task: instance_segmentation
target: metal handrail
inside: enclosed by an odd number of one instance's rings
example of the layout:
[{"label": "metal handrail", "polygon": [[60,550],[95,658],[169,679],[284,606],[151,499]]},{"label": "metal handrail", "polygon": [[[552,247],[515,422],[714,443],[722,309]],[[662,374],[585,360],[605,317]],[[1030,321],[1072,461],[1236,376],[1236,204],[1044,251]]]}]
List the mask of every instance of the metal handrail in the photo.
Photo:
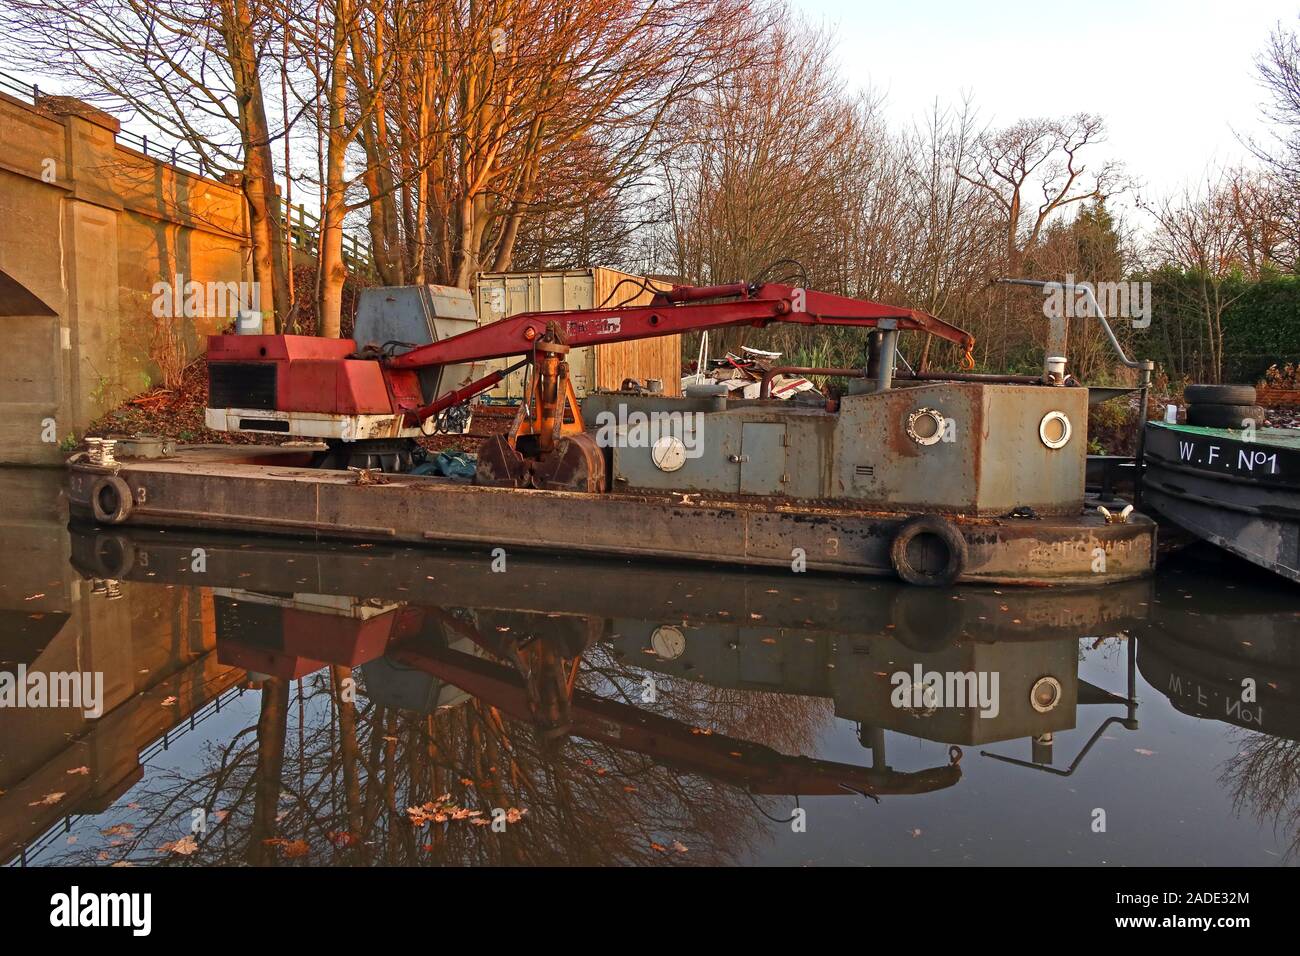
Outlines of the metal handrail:
[{"label": "metal handrail", "polygon": [[1028,286],[1043,289],[1061,289],[1066,295],[1081,289],[1086,295],[1087,301],[1094,311],[1094,315],[1100,323],[1121,363],[1127,367],[1135,369],[1150,369],[1153,363],[1148,360],[1133,360],[1128,357],[1109,323],[1105,314],[1095,296],[1091,283],[1072,283],[1014,278],[1001,278],[993,281],[999,284]]}]

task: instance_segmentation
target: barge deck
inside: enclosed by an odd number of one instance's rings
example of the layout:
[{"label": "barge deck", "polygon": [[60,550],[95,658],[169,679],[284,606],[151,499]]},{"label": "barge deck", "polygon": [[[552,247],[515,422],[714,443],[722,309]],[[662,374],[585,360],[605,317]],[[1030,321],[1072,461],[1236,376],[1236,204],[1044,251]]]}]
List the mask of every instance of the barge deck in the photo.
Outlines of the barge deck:
[{"label": "barge deck", "polygon": [[[74,515],[100,524],[260,533],[299,538],[458,546],[484,550],[557,551],[653,560],[685,561],[892,577],[891,546],[900,529],[914,514],[864,510],[788,498],[732,496],[703,493],[600,493],[485,487],[439,477],[387,474],[372,482],[356,472],[308,467],[311,448],[246,446],[186,446],[161,457],[127,458],[102,466],[79,454],[69,461],[69,504]],[[1081,510],[1078,515],[1042,517],[947,517],[964,538],[964,562],[957,582],[999,585],[1095,585],[1139,578],[1152,572],[1155,554],[1154,522],[1138,514],[1118,522]]]}]

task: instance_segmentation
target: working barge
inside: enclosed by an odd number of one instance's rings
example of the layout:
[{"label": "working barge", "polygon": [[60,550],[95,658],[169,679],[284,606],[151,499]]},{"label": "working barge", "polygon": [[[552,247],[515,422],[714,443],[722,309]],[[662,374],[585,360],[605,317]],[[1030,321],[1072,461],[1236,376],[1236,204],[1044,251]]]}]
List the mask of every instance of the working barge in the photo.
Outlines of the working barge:
[{"label": "working barge", "polygon": [[1148,422],[1143,471],[1143,499],[1156,513],[1186,531],[1256,565],[1300,584],[1300,434],[1295,429],[1242,427],[1228,428]]},{"label": "working barge", "polygon": [[[209,342],[210,428],[291,439],[283,445],[181,447],[127,440],[93,446],[69,460],[72,512],[101,524],[199,528],[357,541],[429,544],[719,563],[898,577],[912,584],[1097,585],[1150,574],[1155,556],[1155,524],[1140,514],[1086,506],[1084,490],[1088,390],[1066,378],[1063,359],[1050,358],[1040,379],[895,369],[897,335],[918,330],[972,349],[970,335],[925,313],[776,284],[672,288],[646,306],[526,314],[478,326],[467,293],[440,287],[374,291],[358,308],[356,341],[257,335],[213,336]],[[576,398],[563,356],[572,347],[735,325],[763,326],[775,322],[867,328],[868,359],[849,394],[817,404],[696,394],[677,399],[631,390]],[[472,481],[414,473],[416,439],[443,416],[523,366],[529,383],[509,435],[485,443]],[[521,355],[524,360],[474,380],[476,363]]]}]

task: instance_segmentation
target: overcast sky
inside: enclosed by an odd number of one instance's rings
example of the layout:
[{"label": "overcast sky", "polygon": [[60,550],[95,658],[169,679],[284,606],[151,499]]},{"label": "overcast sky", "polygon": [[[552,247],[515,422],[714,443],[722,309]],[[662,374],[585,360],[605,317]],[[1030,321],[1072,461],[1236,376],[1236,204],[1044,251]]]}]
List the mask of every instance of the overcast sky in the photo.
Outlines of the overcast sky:
[{"label": "overcast sky", "polygon": [[1263,95],[1256,81],[1253,62],[1279,21],[1291,29],[1299,24],[1300,0],[1089,0],[1078,5],[1026,0],[874,2],[870,0],[790,0],[811,21],[833,26],[838,58],[851,88],[871,87],[886,95],[887,114],[894,123],[910,123],[935,101],[958,102],[965,91],[973,95],[982,119],[999,125],[1030,116],[1061,116],[1080,111],[1102,114],[1109,128],[1107,148],[1156,194],[1202,178],[1208,163],[1232,163],[1247,156],[1236,134],[1258,134],[1262,127],[1258,107]]}]

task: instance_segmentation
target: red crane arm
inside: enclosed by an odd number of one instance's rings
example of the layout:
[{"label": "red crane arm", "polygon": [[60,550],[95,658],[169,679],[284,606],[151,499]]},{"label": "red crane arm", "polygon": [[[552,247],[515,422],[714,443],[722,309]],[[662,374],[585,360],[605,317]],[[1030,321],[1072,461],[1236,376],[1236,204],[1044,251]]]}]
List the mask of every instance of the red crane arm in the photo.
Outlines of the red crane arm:
[{"label": "red crane arm", "polygon": [[877,327],[924,331],[959,345],[969,353],[975,340],[969,333],[929,314],[915,310],[776,284],[754,287],[741,283],[735,285],[703,287],[679,286],[656,295],[651,305],[521,314],[415,349],[385,361],[390,369],[412,369],[485,360],[527,354],[552,321],[557,324],[570,347],[604,344],[737,325],[762,327],[773,321],[807,325]]}]

